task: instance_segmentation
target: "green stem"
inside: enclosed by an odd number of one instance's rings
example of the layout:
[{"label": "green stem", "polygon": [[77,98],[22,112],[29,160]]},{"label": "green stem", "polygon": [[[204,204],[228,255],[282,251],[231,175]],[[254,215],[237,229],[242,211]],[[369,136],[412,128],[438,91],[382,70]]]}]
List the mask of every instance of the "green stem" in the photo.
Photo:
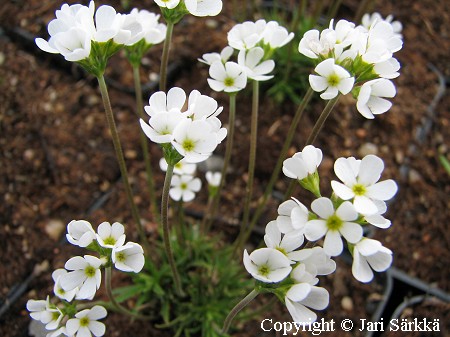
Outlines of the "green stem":
[{"label": "green stem", "polygon": [[232,321],[237,314],[254,299],[259,293],[256,289],[253,289],[250,293],[235,306],[230,312],[226,318],[222,329],[222,333],[225,334],[227,333],[231,325]]},{"label": "green stem", "polygon": [[170,22],[167,22],[167,26],[166,35],[164,43],[162,57],[161,61],[160,78],[160,88],[159,86],[160,91],[166,91],[167,81],[167,71],[169,58],[169,54],[172,36],[174,27],[174,23]]},{"label": "green stem", "polygon": [[112,305],[116,311],[133,317],[138,319],[149,320],[153,318],[154,317],[139,314],[131,311],[122,306],[115,298],[112,292],[112,287],[111,283],[112,275],[112,270],[111,266],[105,268],[105,284],[107,295]]},{"label": "green stem", "polygon": [[330,100],[329,101],[322,112],[314,126],[312,131],[307,140],[305,146],[308,145],[313,144],[316,139],[317,136],[321,130],[325,122],[332,111],[335,105],[339,99],[340,98],[340,94],[339,93],[336,97]]},{"label": "green stem", "polygon": [[254,79],[253,84],[252,114],[251,119],[250,148],[249,159],[248,173],[247,192],[244,208],[243,220],[242,220],[240,232],[235,242],[237,251],[243,243],[243,238],[244,240],[246,230],[249,226],[250,206],[251,201],[253,192],[253,188],[255,165],[256,158],[257,140],[258,119],[259,97],[259,82]]},{"label": "green stem", "polygon": [[[321,113],[312,130],[306,142],[305,146],[308,145],[313,144],[317,136],[321,130],[324,124],[340,97],[340,93],[337,96],[329,101]],[[297,180],[293,179],[290,183],[286,192],[284,196],[284,200],[287,200],[293,193],[294,189],[297,185]]]},{"label": "green stem", "polygon": [[230,94],[229,109],[229,120],[228,122],[229,126],[227,136],[226,147],[223,166],[221,172],[221,179],[219,187],[217,192],[212,203],[211,212],[206,213],[203,219],[202,223],[205,222],[203,226],[206,232],[208,231],[215,216],[220,201],[221,193],[225,184],[226,176],[231,158],[232,151],[233,147],[234,135],[235,124],[236,104],[236,93]]},{"label": "green stem", "polygon": [[170,231],[168,221],[169,194],[170,186],[173,174],[174,165],[169,164],[167,168],[162,195],[161,212],[161,218],[163,230],[163,237],[164,245],[167,256],[174,279],[175,286],[176,290],[180,296],[184,296],[178,271],[175,262],[171,245],[170,236]]},{"label": "green stem", "polygon": [[140,237],[146,251],[149,252],[149,247],[141,221],[137,206],[135,204],[126,166],[122,148],[114,118],[107,88],[104,77],[105,76],[101,75],[97,77],[105,110],[107,122],[109,127],[114,147],[122,178],[124,183],[126,195],[131,208],[132,216],[135,222]]},{"label": "green stem", "polygon": [[309,103],[313,95],[314,91],[310,88],[309,88],[298,107],[295,114],[288,131],[284,144],[268,184],[264,193],[260,200],[257,208],[250,224],[250,226],[245,234],[243,241],[244,243],[247,240],[262,213],[263,210],[267,203],[268,199],[271,194],[273,190],[274,185],[278,178],[284,161],[286,157],[299,123],[302,117],[304,111],[306,107]]},{"label": "green stem", "polygon": [[[159,218],[159,213],[157,207],[152,168],[150,154],[148,144],[148,140],[142,129],[140,127],[140,138],[144,161],[147,179],[147,183],[150,201],[150,208],[152,213],[154,217]],[[139,117],[140,118],[145,120],[146,116],[143,110],[144,105],[142,95],[142,90],[140,77],[139,66],[137,65],[133,65],[134,84],[135,88],[136,110]]]}]

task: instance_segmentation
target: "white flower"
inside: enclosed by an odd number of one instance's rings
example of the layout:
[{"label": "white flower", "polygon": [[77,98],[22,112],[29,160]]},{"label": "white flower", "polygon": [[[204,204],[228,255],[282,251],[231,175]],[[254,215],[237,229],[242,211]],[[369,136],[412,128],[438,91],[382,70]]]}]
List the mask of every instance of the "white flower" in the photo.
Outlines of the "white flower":
[{"label": "white flower", "polygon": [[210,124],[204,120],[196,120],[186,119],[178,124],[173,133],[172,145],[178,152],[180,154],[185,157],[186,162],[191,163],[197,163],[207,159],[215,149],[219,143],[219,139],[217,133],[215,133]]},{"label": "white flower", "polygon": [[67,229],[68,233],[66,235],[68,242],[74,245],[82,247],[86,247],[93,242],[96,236],[91,224],[84,220],[73,220],[68,224]]},{"label": "white flower", "polygon": [[214,187],[218,187],[220,184],[221,179],[222,175],[221,172],[217,172],[207,171],[205,175],[205,177],[209,185]]},{"label": "white flower", "polygon": [[174,137],[173,133],[178,125],[187,119],[187,116],[179,111],[173,111],[169,112],[161,112],[157,113],[152,116],[147,124],[144,120],[140,119],[140,124],[142,129],[148,138],[154,142],[161,144],[166,143],[170,143]]},{"label": "white flower", "polygon": [[171,189],[169,190],[169,194],[172,199],[176,201],[182,200],[183,202],[187,202],[192,201],[195,197],[195,193],[199,191],[201,187],[201,180],[190,175],[183,175],[181,176],[177,175],[173,175],[171,182]]},{"label": "white flower", "polygon": [[278,216],[276,220],[280,232],[285,234],[289,233],[293,231],[301,231],[303,234],[304,227],[308,220],[309,213],[307,208],[301,202],[294,198],[292,200],[288,200],[282,203],[278,208]]},{"label": "white flower", "polygon": [[78,291],[78,288],[75,288],[69,291],[65,291],[61,286],[60,279],[62,275],[67,274],[67,270],[60,268],[61,269],[56,269],[52,274],[52,278],[55,283],[54,288],[54,293],[56,296],[69,302],[71,302],[75,296]]},{"label": "white flower", "polygon": [[185,104],[186,98],[186,94],[183,89],[177,87],[173,87],[166,93],[162,91],[159,91],[151,95],[149,99],[149,105],[144,107],[144,109],[149,116],[152,117],[158,113],[165,112],[181,112]]},{"label": "white flower", "polygon": [[336,33],[331,29],[325,29],[321,32],[315,30],[310,30],[305,33],[300,41],[298,49],[300,53],[308,57],[316,60],[319,56],[324,57],[328,56],[329,54],[334,48],[336,41]]},{"label": "white flower", "polygon": [[90,55],[91,47],[91,41],[95,32],[95,28],[93,18],[95,7],[94,2],[90,1],[89,7],[77,4],[71,6],[64,4],[61,9],[56,11],[56,19],[52,20],[48,25],[48,32],[51,38],[47,41],[41,38],[36,38],[35,41],[39,48],[46,52],[53,53],[59,53],[64,56],[66,60],[75,62],[86,58]]},{"label": "white flower", "polygon": [[291,262],[286,255],[275,249],[269,248],[261,248],[254,251],[249,255],[245,249],[243,259],[246,270],[257,280],[267,283],[276,283],[281,281],[287,277],[293,268],[290,266]]},{"label": "white flower", "polygon": [[103,336],[106,329],[104,324],[97,321],[107,316],[107,311],[103,306],[96,305],[90,309],[86,309],[79,312],[75,314],[75,318],[69,319],[66,324],[66,332],[68,336],[81,337],[91,337],[93,333],[93,335],[97,337]]},{"label": "white flower", "polygon": [[155,0],[155,3],[160,7],[171,9],[173,9],[178,6],[178,5],[180,2],[180,0]]},{"label": "white flower", "polygon": [[347,70],[340,66],[335,64],[335,60],[331,58],[323,61],[316,66],[315,71],[319,75],[309,75],[309,82],[313,90],[319,92],[325,91],[319,96],[323,99],[328,100],[337,96],[339,91],[340,92],[345,95],[352,90],[355,79],[351,76]]},{"label": "white flower", "polygon": [[383,17],[377,12],[375,12],[371,14],[367,13],[363,15],[362,20],[362,26],[368,30],[378,21],[384,21],[390,23],[393,29],[393,31],[397,37],[402,38],[401,32],[402,30],[402,24],[398,21],[393,21],[393,15],[388,15],[384,20]]},{"label": "white flower", "polygon": [[369,119],[373,119],[374,115],[381,114],[389,110],[393,103],[383,98],[386,97],[391,98],[395,96],[396,92],[394,84],[389,80],[381,78],[382,79],[375,79],[364,83],[360,89],[358,97],[356,106],[358,111],[365,117]]},{"label": "white flower", "polygon": [[[119,33],[122,27],[123,18],[121,14],[117,13],[113,7],[106,5],[101,5],[97,10],[95,14],[95,27],[96,29],[93,38],[94,41],[99,42],[106,42],[112,39],[117,43],[123,44],[122,37]],[[123,38],[125,40],[127,39]]]},{"label": "white flower", "polygon": [[322,247],[318,246],[306,249],[302,249],[291,254],[291,258],[296,261],[301,263],[295,268],[291,274],[291,276],[299,282],[300,280],[304,280],[305,276],[309,274],[311,279],[315,278],[318,275],[327,275],[333,273],[336,269],[336,262],[327,255]]},{"label": "white flower", "polygon": [[126,237],[124,233],[124,226],[118,222],[114,222],[112,225],[108,222],[103,222],[98,226],[97,231],[96,237],[98,242],[100,246],[107,248],[112,248],[119,247],[123,245]]},{"label": "white flower", "polygon": [[116,268],[122,271],[129,272],[133,272],[137,273],[141,271],[144,265],[145,261],[143,248],[139,244],[132,242],[128,242],[124,245],[119,247],[114,247],[112,253],[112,260]]},{"label": "white flower", "polygon": [[27,310],[30,312],[30,316],[35,320],[39,321],[46,325],[46,330],[53,330],[58,328],[59,324],[64,316],[60,309],[50,303],[49,297],[45,300],[28,300],[26,306]]},{"label": "white flower", "polygon": [[379,182],[378,181],[384,168],[384,163],[380,158],[374,155],[367,155],[361,160],[357,160],[353,157],[347,158],[341,158],[337,159],[334,165],[334,170],[337,176],[343,183],[332,181],[331,185],[335,194],[344,200],[348,200],[353,199],[353,203],[356,211],[364,215],[373,215],[378,213],[377,200],[385,201],[391,199],[397,191],[397,184],[391,179]]},{"label": "white flower", "polygon": [[373,274],[372,269],[378,272],[386,271],[392,263],[392,251],[382,245],[379,241],[366,238],[364,238],[354,246],[353,253],[352,273],[357,280],[364,283],[370,282],[373,278]]},{"label": "white flower", "polygon": [[291,158],[286,159],[283,163],[283,173],[288,177],[294,179],[301,180],[305,178],[309,175],[314,173],[317,169],[321,162],[323,157],[322,152],[319,148],[317,148],[312,145],[308,145],[300,152],[295,153]]},{"label": "white flower", "polygon": [[247,77],[256,81],[264,81],[273,78],[273,75],[266,75],[273,70],[275,66],[275,61],[271,60],[262,61],[264,56],[264,51],[261,47],[256,47],[248,50],[241,50],[238,55],[238,63],[246,73]]},{"label": "white flower", "polygon": [[241,90],[245,88],[247,83],[247,77],[245,71],[237,63],[233,62],[227,62],[224,64],[220,61],[216,61],[211,64],[209,71],[210,78],[207,79],[208,83],[213,90],[220,92],[220,91],[229,92],[236,92]]},{"label": "white flower", "polygon": [[60,286],[66,291],[70,291],[76,288],[79,288],[75,299],[92,299],[100,286],[101,280],[101,273],[100,269],[102,262],[99,258],[88,255],[83,256],[85,257],[77,256],[72,258],[67,261],[65,265],[66,270],[72,270],[66,274],[60,276]]},{"label": "white flower", "polygon": [[216,16],[221,12],[223,4],[222,5],[222,0],[184,0],[186,8],[192,15],[200,17],[209,16]]},{"label": "white flower", "polygon": [[263,43],[270,46],[271,49],[281,48],[288,43],[294,38],[294,33],[288,33],[287,29],[281,26],[275,21],[269,21],[266,26],[263,32]]},{"label": "white flower", "polygon": [[[174,174],[181,175],[192,175],[195,173],[197,165],[195,164],[187,163],[184,158],[174,165]],[[165,159],[166,158],[161,158],[159,164],[162,171],[166,172],[167,170],[168,165]]]},{"label": "white flower", "polygon": [[197,60],[208,65],[212,65],[215,61],[219,61],[225,64],[229,59],[232,55],[234,51],[232,47],[226,45],[219,55],[219,53],[204,53],[201,60],[200,58]]},{"label": "white flower", "polygon": [[160,16],[148,11],[144,9],[140,10],[133,8],[129,15],[125,15],[124,22],[121,29],[128,29],[130,32],[130,36],[128,40],[125,44],[127,45],[131,45],[138,42],[139,40],[144,39],[147,44],[152,45],[158,44],[164,41],[166,33],[167,27],[165,24],[158,22]]},{"label": "white flower", "polygon": [[286,294],[285,299],[285,303],[288,310],[292,317],[294,322],[301,324],[309,324],[316,321],[317,315],[311,310],[309,308],[316,310],[323,310],[329,305],[329,295],[326,289],[309,284],[309,283],[304,282],[293,285]]},{"label": "white flower", "polygon": [[238,50],[246,50],[250,49],[254,47],[263,39],[266,26],[266,21],[262,19],[254,22],[247,21],[236,25],[229,31],[227,36],[228,40],[228,44],[232,47]]},{"label": "white flower", "polygon": [[291,260],[293,260],[292,255],[296,249],[302,245],[304,241],[304,237],[302,231],[295,230],[283,235],[282,234],[278,227],[277,221],[271,221],[266,225],[264,239],[265,243],[268,248],[276,249],[284,254]]},{"label": "white flower", "polygon": [[402,47],[403,41],[394,33],[392,25],[390,23],[383,21],[376,21],[370,28],[367,34],[367,39],[366,43],[361,45],[363,48],[360,53],[364,61],[371,63],[377,63],[385,61],[390,58],[391,58],[393,53],[399,51]]},{"label": "white flower", "polygon": [[352,222],[358,218],[358,214],[351,203],[347,201],[343,203],[335,210],[332,201],[324,196],[313,201],[311,205],[312,210],[321,218],[308,221],[305,226],[305,237],[311,241],[315,241],[325,236],[323,248],[326,254],[330,256],[335,256],[340,255],[343,249],[343,244],[341,234],[349,243],[357,243],[361,238],[363,233],[362,228],[359,224]]}]

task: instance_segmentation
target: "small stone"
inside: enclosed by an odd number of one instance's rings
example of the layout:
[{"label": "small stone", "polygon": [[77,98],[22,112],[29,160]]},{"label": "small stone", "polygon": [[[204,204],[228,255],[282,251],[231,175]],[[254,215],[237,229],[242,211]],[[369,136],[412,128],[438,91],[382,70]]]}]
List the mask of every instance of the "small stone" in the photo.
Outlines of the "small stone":
[{"label": "small stone", "polygon": [[377,155],[378,153],[378,149],[377,145],[368,142],[360,146],[360,147],[358,150],[358,155],[361,157],[365,157],[365,156],[370,154],[373,155]]},{"label": "small stone", "polygon": [[359,138],[365,138],[367,135],[367,131],[365,130],[366,129],[360,128],[356,130],[356,136]]},{"label": "small stone", "polygon": [[205,23],[205,25],[209,28],[214,29],[218,27],[218,23],[217,20],[211,19],[207,19]]},{"label": "small stone", "polygon": [[408,177],[410,183],[416,183],[423,180],[421,179],[423,179],[419,172],[413,169],[412,168],[409,172]]},{"label": "small stone", "polygon": [[34,159],[35,155],[35,153],[33,149],[28,149],[24,151],[23,156],[24,160],[30,162]]},{"label": "small stone", "polygon": [[353,301],[350,297],[346,296],[344,296],[341,301],[341,306],[344,310],[349,311],[353,311],[354,306]]},{"label": "small stone", "polygon": [[50,238],[56,241],[60,239],[61,235],[65,229],[65,225],[61,220],[55,219],[51,219],[45,226],[45,230],[47,234],[48,234]]},{"label": "small stone", "polygon": [[5,61],[5,54],[2,52],[0,52],[0,66],[1,64],[2,66]]},{"label": "small stone", "polygon": [[133,150],[126,150],[125,153],[125,158],[130,159],[136,159],[137,157],[137,151]]}]

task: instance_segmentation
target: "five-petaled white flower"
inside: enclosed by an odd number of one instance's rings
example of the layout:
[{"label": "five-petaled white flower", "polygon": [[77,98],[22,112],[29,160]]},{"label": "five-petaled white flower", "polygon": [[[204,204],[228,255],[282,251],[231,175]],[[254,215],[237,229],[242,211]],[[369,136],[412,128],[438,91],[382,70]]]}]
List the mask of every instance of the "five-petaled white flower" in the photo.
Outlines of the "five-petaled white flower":
[{"label": "five-petaled white flower", "polygon": [[245,88],[247,84],[247,77],[246,73],[241,66],[234,62],[227,62],[224,64],[220,61],[216,61],[211,64],[209,71],[210,78],[207,79],[208,83],[213,90],[219,92],[223,91],[231,93],[239,91]]},{"label": "five-petaled white flower", "polygon": [[48,296],[46,300],[28,300],[26,306],[27,310],[30,312],[30,316],[35,320],[42,322],[47,330],[54,330],[58,328],[59,324],[64,316],[61,310],[54,305],[51,304]]},{"label": "five-petaled white flower", "polygon": [[76,314],[74,318],[69,319],[66,324],[66,332],[68,336],[83,337],[91,337],[93,333],[93,335],[97,337],[103,336],[106,329],[104,324],[97,321],[107,316],[107,312],[105,308],[101,306],[97,305],[90,309],[86,309],[81,311]]},{"label": "five-petaled white flower", "polygon": [[255,47],[249,50],[241,50],[238,55],[238,63],[242,68],[245,72],[248,78],[257,81],[264,81],[273,78],[273,75],[266,75],[273,70],[275,66],[275,62],[272,60],[267,60],[263,61],[264,54],[264,50],[259,47]]},{"label": "five-petaled white flower", "polygon": [[282,234],[278,227],[277,221],[274,220],[269,222],[266,226],[265,231],[264,240],[267,247],[275,249],[281,252],[287,256],[290,260],[294,260],[292,256],[295,252],[293,252],[303,244],[304,240],[303,232],[299,230],[295,230],[285,234]]},{"label": "five-petaled white flower", "polygon": [[352,222],[358,218],[358,214],[352,204],[347,201],[343,203],[335,210],[332,201],[326,197],[322,197],[312,201],[311,208],[320,218],[308,221],[305,226],[305,237],[311,241],[315,241],[325,236],[323,248],[326,254],[330,256],[336,256],[341,254],[343,249],[343,244],[341,234],[349,243],[356,243],[361,239],[363,232],[362,228],[359,224]]},{"label": "five-petaled white flower", "polygon": [[112,225],[108,222],[103,222],[98,226],[97,231],[96,237],[99,245],[106,248],[110,248],[119,247],[123,245],[126,237],[124,233],[125,231],[124,226],[118,222],[114,222]]},{"label": "five-petaled white flower", "polygon": [[395,96],[396,92],[394,84],[388,79],[381,78],[379,79],[375,79],[364,83],[361,87],[357,98],[357,102],[356,106],[358,111],[365,117],[369,119],[373,119],[375,115],[381,114],[389,110],[393,103],[383,98],[391,98]]},{"label": "five-petaled white flower", "polygon": [[392,263],[392,251],[382,245],[379,241],[366,238],[364,238],[356,244],[353,249],[353,256],[352,273],[357,280],[364,283],[370,282],[373,278],[373,274],[372,269],[378,272],[386,271]]},{"label": "five-petaled white flower", "polygon": [[317,318],[317,314],[308,308],[316,310],[323,310],[329,305],[329,292],[324,288],[318,287],[305,282],[293,285],[286,294],[285,299],[285,303],[288,310],[292,317],[294,322],[301,324],[309,324],[315,322]]},{"label": "five-petaled white flower", "polygon": [[245,249],[243,260],[246,270],[256,279],[266,283],[276,283],[281,281],[287,277],[293,268],[290,266],[291,262],[288,257],[276,249],[270,248],[261,248],[254,251],[249,255]]},{"label": "five-petaled white flower", "polygon": [[[188,163],[187,163],[184,158],[174,165],[174,174],[181,175],[192,175],[195,173],[197,166],[196,164]],[[161,158],[159,164],[162,171],[166,172],[168,167],[167,160],[166,162],[165,158]]]},{"label": "five-petaled white flower", "polygon": [[210,65],[216,61],[219,61],[225,64],[233,54],[234,50],[231,46],[227,46],[223,48],[223,49],[220,53],[220,54],[215,52],[211,53],[207,53],[203,54],[202,58],[200,58],[197,60],[208,65]]},{"label": "five-petaled white flower", "polygon": [[178,201],[182,200],[183,202],[187,202],[192,201],[195,197],[195,193],[199,191],[201,187],[201,180],[190,175],[173,175],[171,182],[171,187],[169,191],[169,195],[173,200]]},{"label": "five-petaled white flower", "polygon": [[303,234],[304,227],[308,220],[309,212],[307,208],[301,202],[296,199],[292,197],[292,199],[284,202],[278,207],[278,216],[276,220],[278,227],[281,232],[286,234],[295,231],[301,231]]},{"label": "five-petaled white flower", "polygon": [[56,269],[52,274],[52,278],[55,283],[54,286],[54,293],[56,296],[69,302],[71,302],[75,296],[78,291],[78,288],[75,288],[69,291],[65,291],[61,286],[60,281],[61,276],[67,274],[67,270],[60,268],[61,269]]},{"label": "five-petaled white flower", "polygon": [[103,261],[96,257],[88,255],[83,256],[85,257],[76,256],[68,260],[65,265],[65,268],[71,271],[66,274],[60,276],[60,286],[66,291],[70,291],[78,287],[79,289],[76,295],[76,299],[92,299],[100,286],[101,280],[101,273],[100,268]]},{"label": "five-petaled white flower", "polygon": [[309,175],[314,173],[317,169],[321,162],[323,157],[322,152],[319,148],[317,148],[312,145],[308,145],[300,152],[295,153],[291,158],[286,159],[283,163],[283,173],[288,177],[294,179],[301,180],[305,178]]},{"label": "five-petaled white flower", "polygon": [[334,169],[337,176],[343,183],[336,181],[332,181],[331,185],[335,194],[344,200],[348,200],[353,199],[353,203],[356,211],[364,215],[373,215],[378,213],[379,209],[376,203],[377,200],[385,201],[391,199],[397,191],[397,184],[391,179],[379,182],[378,181],[384,168],[384,163],[380,158],[374,155],[367,155],[361,160],[357,160],[353,157],[347,158],[338,158],[334,165]]},{"label": "five-petaled white flower", "polygon": [[222,175],[221,172],[217,172],[207,171],[205,175],[205,177],[209,185],[209,186],[218,187],[220,184]]},{"label": "five-petaled white flower", "polygon": [[112,260],[116,268],[122,271],[128,272],[132,272],[137,273],[141,271],[145,263],[144,253],[143,249],[139,244],[132,242],[127,242],[125,245],[118,247],[113,248],[112,255]]},{"label": "five-petaled white flower", "polygon": [[267,24],[265,20],[261,19],[255,22],[247,21],[236,25],[229,31],[227,36],[228,40],[228,44],[235,49],[240,50],[246,50],[250,49],[254,47],[263,39],[265,30]]},{"label": "five-petaled white flower", "polygon": [[315,68],[315,72],[321,76],[310,74],[309,77],[309,82],[313,90],[317,92],[325,91],[319,96],[325,100],[330,100],[337,96],[339,91],[340,92],[345,95],[351,91],[355,80],[345,68],[335,64],[335,60],[333,58],[329,58],[318,64]]},{"label": "five-petaled white flower", "polygon": [[95,232],[90,223],[84,220],[73,220],[68,224],[67,229],[68,233],[66,235],[67,240],[72,244],[78,246],[82,247],[86,247],[93,242],[96,236]]}]

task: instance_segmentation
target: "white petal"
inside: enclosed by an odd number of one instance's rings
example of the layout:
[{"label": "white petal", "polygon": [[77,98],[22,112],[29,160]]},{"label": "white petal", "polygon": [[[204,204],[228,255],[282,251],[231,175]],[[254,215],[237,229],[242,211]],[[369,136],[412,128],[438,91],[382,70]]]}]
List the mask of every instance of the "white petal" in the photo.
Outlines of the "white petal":
[{"label": "white petal", "polygon": [[394,181],[389,179],[389,180],[382,181],[368,187],[366,195],[371,198],[379,200],[388,200],[392,198],[396,193],[398,189],[397,185]]},{"label": "white petal", "polygon": [[339,231],[346,240],[351,243],[356,243],[360,241],[362,237],[363,233],[362,227],[358,224],[351,222],[344,222],[339,230]]},{"label": "white petal", "polygon": [[300,283],[294,285],[290,288],[286,294],[286,296],[290,299],[295,302],[298,302],[303,300],[308,296],[311,291],[312,287],[309,284],[305,283]]},{"label": "white petal", "polygon": [[349,186],[353,186],[356,182],[356,177],[354,173],[350,163],[349,164],[348,158],[338,158],[335,163],[334,165],[334,169],[335,173],[340,180],[346,185]]},{"label": "white petal", "polygon": [[353,261],[352,268],[352,273],[355,278],[359,281],[365,283],[366,283],[370,282],[373,278],[373,273],[367,262],[365,258],[361,256],[357,250],[358,249],[354,249]]},{"label": "white petal", "polygon": [[382,160],[378,157],[374,155],[367,155],[362,159],[358,176],[358,182],[366,186],[372,185],[377,182],[380,178],[381,174],[384,169],[384,164]]},{"label": "white petal", "polygon": [[91,320],[98,320],[103,318],[107,316],[107,312],[105,308],[101,306],[97,305],[90,309],[88,316]]},{"label": "white petal", "polygon": [[334,207],[332,202],[329,198],[321,197],[319,198],[314,200],[311,204],[311,208],[314,212],[315,213],[321,217],[321,218],[326,219],[333,215],[334,213]]},{"label": "white petal", "polygon": [[330,256],[337,256],[341,254],[343,249],[343,243],[339,231],[333,230],[329,230],[326,235],[325,238],[323,247],[326,254]]},{"label": "white petal", "polygon": [[341,219],[345,221],[352,221],[357,219],[358,218],[358,214],[355,209],[353,205],[348,201],[343,202],[338,208],[336,212],[336,215]]},{"label": "white petal", "polygon": [[353,198],[355,195],[351,188],[337,181],[333,181],[335,180],[331,181],[331,185],[334,192],[337,196],[344,200],[348,200]]},{"label": "white petal", "polygon": [[364,215],[372,215],[377,213],[378,209],[375,204],[372,200],[365,196],[355,196],[354,201],[353,203],[356,210],[358,212]]},{"label": "white petal", "polygon": [[106,330],[105,324],[102,323],[97,321],[90,321],[89,325],[89,329],[92,333],[94,336],[99,337],[104,335]]},{"label": "white petal", "polygon": [[309,293],[307,297],[303,300],[301,300],[301,303],[306,306],[316,310],[322,310],[326,308],[328,306],[329,302],[329,295],[328,291],[324,288],[313,286],[312,285],[310,293]]},{"label": "white petal", "polygon": [[304,232],[306,238],[311,241],[316,241],[321,238],[325,235],[328,229],[325,221],[323,220],[311,220],[306,223],[304,230],[305,234]]},{"label": "white petal", "polygon": [[301,304],[294,302],[293,302],[287,298],[286,299],[286,306],[288,310],[291,315],[294,322],[302,324],[302,323],[307,324],[309,324],[317,320],[317,315],[312,311]]}]

